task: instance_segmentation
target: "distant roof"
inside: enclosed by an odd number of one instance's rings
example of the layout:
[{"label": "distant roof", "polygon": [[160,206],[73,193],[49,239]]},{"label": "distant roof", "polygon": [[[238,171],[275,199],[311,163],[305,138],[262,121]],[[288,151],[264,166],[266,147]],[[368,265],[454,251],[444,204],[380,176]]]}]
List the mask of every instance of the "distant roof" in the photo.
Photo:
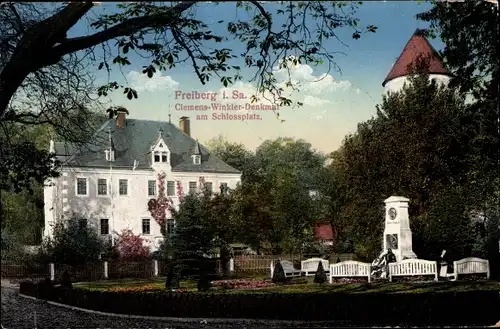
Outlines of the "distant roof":
[{"label": "distant roof", "polygon": [[441,74],[451,76],[450,72],[445,68],[439,55],[437,52],[432,46],[424,35],[422,30],[417,29],[406,45],[382,84],[384,87],[390,80],[411,74],[412,63],[413,65],[419,57],[424,58],[429,60],[428,74]]},{"label": "distant roof", "polygon": [[319,240],[325,240],[329,241],[334,240],[335,236],[334,231],[331,225],[329,224],[319,223],[315,225],[315,238]]},{"label": "distant roof", "polygon": [[[109,168],[109,163],[105,157],[105,150],[109,149],[109,130],[111,126],[112,138],[115,149],[115,160],[112,164],[114,168],[134,168],[134,160],[139,161],[136,169],[151,170],[152,159],[151,154],[151,148],[158,139],[158,130],[163,129],[162,137],[171,153],[172,172],[204,172],[241,174],[238,170],[230,166],[217,157],[211,154],[201,145],[191,137],[179,130],[176,126],[169,122],[132,119],[127,119],[125,128],[118,128],[114,119],[109,119],[97,131],[86,146],[78,147],[62,142],[55,142],[55,151],[58,158],[65,165],[73,167],[94,167]],[[195,148],[199,148],[202,158],[202,164],[194,165],[191,156]]]}]

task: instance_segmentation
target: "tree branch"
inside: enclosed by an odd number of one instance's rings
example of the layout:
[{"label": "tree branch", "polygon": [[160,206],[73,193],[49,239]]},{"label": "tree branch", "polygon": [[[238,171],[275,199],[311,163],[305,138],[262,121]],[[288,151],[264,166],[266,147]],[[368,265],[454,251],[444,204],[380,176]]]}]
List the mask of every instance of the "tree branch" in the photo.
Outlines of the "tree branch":
[{"label": "tree branch", "polygon": [[118,24],[103,31],[87,36],[68,39],[53,48],[54,55],[61,56],[81,50],[89,48],[118,37],[129,35],[144,28],[160,25],[168,25],[172,24],[174,19],[178,17],[183,12],[188,9],[196,3],[196,1],[185,1],[187,2],[182,2],[173,7],[169,12],[165,13],[133,18],[126,20]]}]

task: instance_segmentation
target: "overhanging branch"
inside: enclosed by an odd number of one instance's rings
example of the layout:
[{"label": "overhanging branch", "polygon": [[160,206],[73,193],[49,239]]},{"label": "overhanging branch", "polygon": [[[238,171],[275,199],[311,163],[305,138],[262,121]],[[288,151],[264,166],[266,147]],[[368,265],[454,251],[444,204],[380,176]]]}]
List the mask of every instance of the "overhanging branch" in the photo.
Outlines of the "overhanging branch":
[{"label": "overhanging branch", "polygon": [[162,25],[168,25],[172,24],[174,19],[178,17],[183,12],[188,9],[196,3],[196,1],[186,1],[178,4],[166,13],[128,19],[118,24],[103,31],[87,36],[68,39],[53,48],[54,55],[63,56],[70,53],[89,48],[118,37],[129,35],[144,28]]}]

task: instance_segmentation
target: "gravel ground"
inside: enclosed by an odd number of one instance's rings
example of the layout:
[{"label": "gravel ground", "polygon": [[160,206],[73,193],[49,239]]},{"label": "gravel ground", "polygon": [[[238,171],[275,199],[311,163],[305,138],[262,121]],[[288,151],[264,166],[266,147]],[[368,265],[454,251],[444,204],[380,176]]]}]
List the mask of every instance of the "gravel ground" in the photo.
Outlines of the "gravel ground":
[{"label": "gravel ground", "polygon": [[264,328],[268,329],[273,328],[332,328],[341,326],[343,325],[334,326],[327,324],[289,323],[269,321],[244,321],[221,323],[214,323],[209,319],[205,321],[187,322],[160,320],[132,319],[101,315],[94,314],[60,307],[48,304],[44,302],[30,299],[19,296],[16,287],[1,287],[1,320],[2,328],[9,329],[49,329],[62,328],[66,329],[81,328],[92,329],[96,328],[103,329],[130,329],[134,328],[139,329],[192,329],[213,329],[218,328],[223,329],[228,328],[251,329]]}]

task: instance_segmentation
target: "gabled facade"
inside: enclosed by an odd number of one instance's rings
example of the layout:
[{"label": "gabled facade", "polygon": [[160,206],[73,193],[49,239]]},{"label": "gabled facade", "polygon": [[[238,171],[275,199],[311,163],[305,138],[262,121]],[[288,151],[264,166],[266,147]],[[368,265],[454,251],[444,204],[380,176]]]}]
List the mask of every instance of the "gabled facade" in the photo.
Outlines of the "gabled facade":
[{"label": "gabled facade", "polygon": [[[50,147],[62,164],[60,177],[49,181],[44,190],[45,206],[45,237],[51,237],[54,223],[70,218],[74,214],[81,216],[98,229],[102,236],[113,241],[115,236],[124,229],[130,229],[136,234],[141,233],[154,251],[162,239],[160,228],[148,210],[148,202],[158,196],[159,180],[158,176],[165,174],[163,182],[166,197],[171,200],[174,208],[178,209],[182,195],[199,190],[205,185],[217,194],[222,188],[234,189],[241,180],[241,173],[210,153],[206,149],[190,136],[190,123],[187,117],[181,118],[180,129],[169,122],[127,119],[125,113],[118,113],[117,118],[108,120],[101,126],[87,145],[80,147],[51,141]],[[175,224],[167,213],[167,232],[170,234]]]}]

